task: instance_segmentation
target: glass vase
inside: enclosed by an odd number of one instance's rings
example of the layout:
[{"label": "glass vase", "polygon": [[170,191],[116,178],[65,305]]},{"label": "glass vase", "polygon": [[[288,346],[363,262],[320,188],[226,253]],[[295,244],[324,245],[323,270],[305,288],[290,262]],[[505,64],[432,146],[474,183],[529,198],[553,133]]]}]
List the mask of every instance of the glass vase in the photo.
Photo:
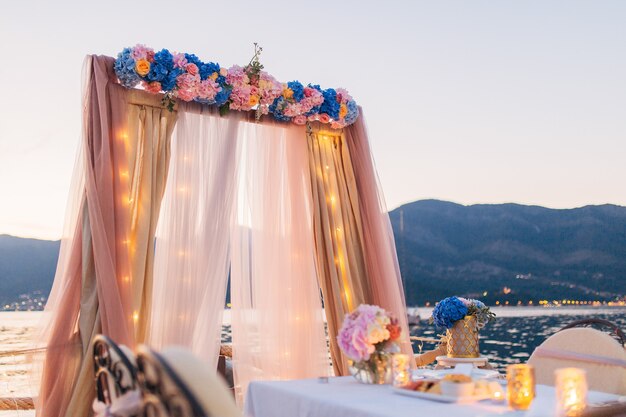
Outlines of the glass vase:
[{"label": "glass vase", "polygon": [[386,352],[374,352],[368,361],[363,361],[359,362],[349,361],[349,372],[355,379],[361,383],[368,384],[391,384],[393,379],[392,364],[392,360],[393,354]]},{"label": "glass vase", "polygon": [[447,356],[451,358],[476,358],[480,356],[479,349],[479,337],[476,316],[466,316],[466,317],[456,322],[453,327],[447,330]]}]

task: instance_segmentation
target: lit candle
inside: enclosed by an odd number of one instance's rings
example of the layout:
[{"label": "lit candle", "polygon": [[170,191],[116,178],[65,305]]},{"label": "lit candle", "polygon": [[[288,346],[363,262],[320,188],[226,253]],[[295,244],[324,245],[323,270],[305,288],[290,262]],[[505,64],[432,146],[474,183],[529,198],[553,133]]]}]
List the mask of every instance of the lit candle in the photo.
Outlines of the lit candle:
[{"label": "lit candle", "polygon": [[392,359],[393,381],[393,386],[402,386],[407,385],[410,381],[410,358],[408,354],[395,353]]},{"label": "lit candle", "polygon": [[530,407],[535,395],[535,384],[534,369],[532,366],[525,364],[519,364],[515,365],[509,365],[507,368],[507,393],[508,403],[511,408],[518,410],[526,410]]},{"label": "lit candle", "polygon": [[491,395],[491,399],[498,402],[503,401],[505,400],[506,396],[500,384],[496,381],[491,381],[488,386],[490,395]]},{"label": "lit candle", "polygon": [[578,368],[563,368],[555,370],[557,405],[557,415],[561,417],[571,417],[581,415],[586,406],[587,388],[586,371]]}]

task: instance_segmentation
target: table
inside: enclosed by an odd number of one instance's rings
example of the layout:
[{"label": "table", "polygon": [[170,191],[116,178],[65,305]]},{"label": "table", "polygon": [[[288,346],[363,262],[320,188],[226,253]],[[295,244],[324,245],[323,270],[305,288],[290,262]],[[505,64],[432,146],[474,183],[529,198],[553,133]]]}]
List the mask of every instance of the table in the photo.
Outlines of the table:
[{"label": "table", "polygon": [[[245,404],[245,416],[250,417],[425,417],[442,417],[453,416],[457,417],[500,416],[546,417],[553,415],[555,399],[554,388],[542,385],[537,386],[537,396],[531,409],[526,412],[514,411],[508,409],[505,403],[497,403],[486,401],[470,404],[448,404],[394,394],[390,386],[370,385],[360,384],[351,377],[329,378],[326,384],[317,379],[285,381],[254,381],[249,386]],[[589,392],[589,402],[609,401],[618,397],[614,395],[595,392]]]}]

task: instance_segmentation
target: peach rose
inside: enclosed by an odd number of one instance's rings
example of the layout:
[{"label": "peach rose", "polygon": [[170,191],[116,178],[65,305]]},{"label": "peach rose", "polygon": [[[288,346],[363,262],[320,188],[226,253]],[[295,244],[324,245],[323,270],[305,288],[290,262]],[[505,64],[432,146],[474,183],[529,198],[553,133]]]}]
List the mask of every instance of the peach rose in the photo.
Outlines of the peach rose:
[{"label": "peach rose", "polygon": [[318,120],[322,123],[326,124],[330,122],[330,117],[328,114],[324,113],[323,113],[319,115]]},{"label": "peach rose", "polygon": [[342,103],[340,106],[340,108],[339,115],[340,119],[344,119],[348,112],[347,106],[346,105]]},{"label": "peach rose", "polygon": [[160,82],[156,81],[152,81],[154,82],[147,83],[145,86],[146,90],[151,93],[159,93],[161,90],[161,86]]},{"label": "peach rose", "polygon": [[196,64],[190,63],[185,66],[186,71],[190,74],[194,76],[198,74],[198,68]]},{"label": "peach rose", "polygon": [[136,61],[135,70],[136,71],[138,75],[142,76],[142,77],[147,75],[149,73],[150,69],[150,63],[145,59],[141,59]]}]

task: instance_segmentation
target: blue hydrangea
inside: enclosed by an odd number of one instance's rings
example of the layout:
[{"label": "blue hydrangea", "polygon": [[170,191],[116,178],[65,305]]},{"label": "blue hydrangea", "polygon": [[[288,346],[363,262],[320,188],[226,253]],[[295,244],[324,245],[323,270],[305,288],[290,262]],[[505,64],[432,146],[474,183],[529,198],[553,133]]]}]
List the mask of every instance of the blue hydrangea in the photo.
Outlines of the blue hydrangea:
[{"label": "blue hydrangea", "polygon": [[132,48],[126,48],[121,52],[119,53],[114,64],[114,70],[120,82],[124,87],[129,88],[135,87],[139,83],[141,79],[135,70],[135,61],[132,57]]},{"label": "blue hydrangea", "polygon": [[[170,90],[172,88],[166,88],[165,85],[172,86],[172,79],[176,78],[169,74],[174,70],[173,57],[171,53],[167,49],[163,49],[155,54],[154,58],[154,62],[152,62],[150,70],[146,77],[147,81],[151,82],[156,81],[160,82],[164,91]],[[175,79],[174,84],[175,86]]]},{"label": "blue hydrangea", "polygon": [[169,70],[173,69],[174,65],[173,58],[172,54],[166,49],[162,49],[161,51],[157,52],[154,56],[154,63],[160,65],[164,66],[165,68]]},{"label": "blue hydrangea", "polygon": [[220,106],[227,102],[229,98],[232,91],[232,87],[225,85],[220,85],[222,86],[222,90],[216,94],[215,98],[214,98],[216,105]]},{"label": "blue hydrangea", "polygon": [[[168,74],[168,69],[164,66],[155,62],[151,65],[149,73],[146,75],[146,79],[150,82],[156,81],[161,82],[165,79]],[[163,90],[167,90],[164,87]]]},{"label": "blue hydrangea", "polygon": [[[220,68],[219,64],[211,62],[207,62],[209,63],[204,63],[200,66],[199,67],[199,74],[201,79],[204,80],[206,79],[214,73],[220,74]],[[220,82],[216,80],[216,82],[218,82],[219,83]]]},{"label": "blue hydrangea", "polygon": [[444,328],[448,329],[452,327],[456,321],[460,320],[466,316],[468,312],[468,309],[462,301],[458,297],[454,296],[453,297],[449,297],[437,303],[432,313],[432,318],[435,325],[439,328]]},{"label": "blue hydrangea", "polygon": [[325,113],[329,115],[332,119],[337,120],[339,119],[340,103],[337,102],[337,94],[335,90],[330,88],[323,91],[324,101],[320,107],[320,113]]},{"label": "blue hydrangea", "polygon": [[301,101],[304,97],[304,86],[298,81],[292,81],[287,83],[288,88],[292,90],[293,92],[293,96],[294,100],[298,102]]},{"label": "blue hydrangea", "polygon": [[165,91],[169,91],[175,88],[176,86],[177,77],[184,72],[183,71],[183,70],[179,68],[172,68],[163,79],[161,82],[162,90]]},{"label": "blue hydrangea", "polygon": [[345,118],[345,122],[347,126],[355,122],[358,117],[359,114],[358,107],[355,101],[351,100],[347,102],[347,106],[348,112]]},{"label": "blue hydrangea", "polygon": [[203,64],[203,62],[194,54],[189,54],[185,53],[185,57],[188,63],[192,63],[199,67],[200,68]]},{"label": "blue hydrangea", "polygon": [[269,107],[269,111],[273,116],[277,120],[286,122],[292,119],[289,117],[284,115],[284,110],[287,104],[287,103],[283,96],[278,96],[272,103]]}]

